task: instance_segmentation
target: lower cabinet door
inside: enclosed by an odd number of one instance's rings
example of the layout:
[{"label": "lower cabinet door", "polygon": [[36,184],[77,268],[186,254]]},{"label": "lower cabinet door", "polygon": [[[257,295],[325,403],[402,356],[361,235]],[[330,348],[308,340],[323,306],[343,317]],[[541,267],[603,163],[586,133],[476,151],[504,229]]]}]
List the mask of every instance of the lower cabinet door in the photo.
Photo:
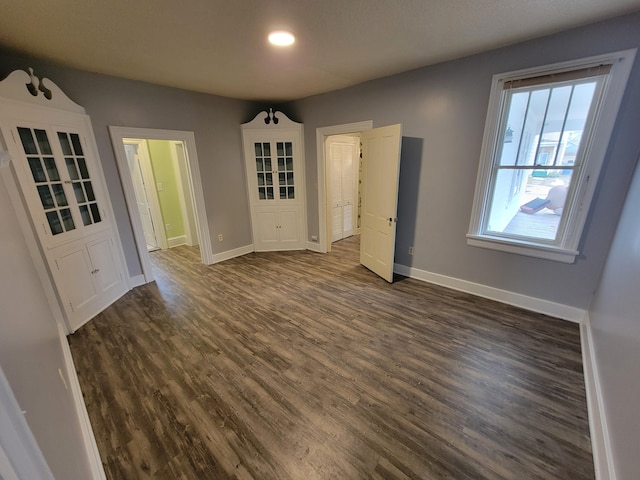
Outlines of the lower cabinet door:
[{"label": "lower cabinet door", "polygon": [[104,301],[111,301],[110,292],[116,289],[122,278],[119,268],[117,268],[116,255],[114,250],[113,239],[109,237],[87,243],[87,249],[92,267],[94,283],[98,293],[103,296],[106,295]]},{"label": "lower cabinet door", "polygon": [[76,248],[66,249],[55,258],[55,268],[53,272],[59,292],[66,310],[71,316],[75,317],[77,312],[81,312],[96,300],[98,294],[95,287],[93,279],[91,262],[85,245],[78,245]]},{"label": "lower cabinet door", "polygon": [[285,207],[281,207],[278,212],[279,239],[281,248],[286,250],[304,248],[303,244],[301,224],[300,211],[300,207],[294,207],[289,209]]},{"label": "lower cabinet door", "polygon": [[49,251],[48,258],[56,287],[64,308],[70,328],[74,331],[92,318],[116,300],[128,290],[128,286],[117,258],[117,251],[112,237],[107,231],[102,234],[94,236],[86,242],[82,241],[73,242]]},{"label": "lower cabinet door", "polygon": [[254,240],[255,244],[254,247],[256,251],[267,251],[277,249],[279,241],[277,210],[274,208],[266,208],[262,207],[257,209],[256,216],[256,224],[257,228],[255,230],[256,237]]}]

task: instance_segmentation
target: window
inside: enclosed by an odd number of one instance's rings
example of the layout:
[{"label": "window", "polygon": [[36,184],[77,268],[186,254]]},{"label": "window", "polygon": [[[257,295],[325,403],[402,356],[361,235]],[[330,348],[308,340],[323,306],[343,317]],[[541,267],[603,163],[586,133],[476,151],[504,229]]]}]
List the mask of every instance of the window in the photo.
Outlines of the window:
[{"label": "window", "polygon": [[494,76],[468,241],[470,245],[571,263],[575,258],[583,226],[617,112],[635,54],[634,50],[535,69]]}]

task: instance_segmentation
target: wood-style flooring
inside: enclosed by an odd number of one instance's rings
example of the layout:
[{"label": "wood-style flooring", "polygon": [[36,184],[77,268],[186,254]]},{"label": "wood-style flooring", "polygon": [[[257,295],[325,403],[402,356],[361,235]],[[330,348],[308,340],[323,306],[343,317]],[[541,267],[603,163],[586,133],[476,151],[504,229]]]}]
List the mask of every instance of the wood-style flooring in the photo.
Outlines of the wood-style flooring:
[{"label": "wood-style flooring", "polygon": [[581,359],[578,325],[403,277],[390,285],[358,264],[358,237],[335,243],[332,253],[292,252],[251,254],[210,266],[200,265],[198,248],[182,247],[152,253],[157,281],[133,290],[70,337],[70,344],[101,456],[109,479],[272,479],[276,480],[355,479],[531,479],[578,480],[594,478]]}]

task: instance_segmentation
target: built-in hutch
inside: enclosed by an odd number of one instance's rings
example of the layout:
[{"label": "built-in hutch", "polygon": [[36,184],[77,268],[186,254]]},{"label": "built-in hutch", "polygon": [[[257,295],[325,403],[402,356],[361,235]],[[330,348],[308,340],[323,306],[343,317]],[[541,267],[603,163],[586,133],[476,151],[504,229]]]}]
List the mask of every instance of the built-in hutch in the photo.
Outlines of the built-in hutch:
[{"label": "built-in hutch", "polygon": [[20,70],[9,75],[0,85],[0,129],[4,156],[10,159],[15,177],[2,176],[6,183],[15,179],[20,195],[13,199],[15,205],[27,211],[29,216],[28,224],[38,242],[39,249],[47,267],[51,282],[67,322],[68,330],[73,331],[90,319],[128,290],[124,257],[119,240],[90,121],[83,108],[72,101],[52,82]]},{"label": "built-in hutch", "polygon": [[283,113],[270,111],[260,113],[252,121],[242,125],[242,130],[253,234],[254,251],[294,250],[306,248],[306,238],[305,183],[303,153],[303,125],[287,118]]}]

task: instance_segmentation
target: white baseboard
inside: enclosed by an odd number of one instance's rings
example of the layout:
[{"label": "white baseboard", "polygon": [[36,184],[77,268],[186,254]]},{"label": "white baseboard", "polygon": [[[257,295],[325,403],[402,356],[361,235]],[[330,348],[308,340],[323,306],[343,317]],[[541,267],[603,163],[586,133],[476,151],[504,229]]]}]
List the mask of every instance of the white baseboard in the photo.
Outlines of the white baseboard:
[{"label": "white baseboard", "polygon": [[447,287],[456,290],[512,305],[543,314],[577,323],[581,323],[584,319],[586,311],[581,309],[545,300],[476,283],[418,269],[398,264],[394,264],[394,272],[404,276]]},{"label": "white baseboard", "polygon": [[143,285],[147,283],[144,275],[141,274],[136,276],[130,277],[129,281],[130,285],[130,288],[134,288]]},{"label": "white baseboard", "polygon": [[212,264],[218,263],[227,260],[250,253],[254,252],[254,248],[253,244],[252,244],[212,255]]},{"label": "white baseboard", "polygon": [[327,253],[322,250],[322,249],[319,243],[315,242],[308,241],[307,244],[306,249],[314,252],[321,253]]},{"label": "white baseboard", "polygon": [[610,440],[604,407],[602,390],[600,382],[599,370],[597,364],[588,312],[586,313],[584,321],[580,326],[583,364],[591,440],[595,471],[597,480],[616,480]]},{"label": "white baseboard", "polygon": [[58,324],[59,337],[65,362],[66,374],[69,381],[72,394],[74,401],[74,405],[79,421],[85,449],[85,453],[89,464],[92,476],[91,480],[107,480],[97,445],[81,390],[66,334],[62,325]]},{"label": "white baseboard", "polygon": [[167,238],[167,243],[169,248],[187,244],[186,243],[186,235],[180,235],[182,236],[170,237],[172,238]]}]

